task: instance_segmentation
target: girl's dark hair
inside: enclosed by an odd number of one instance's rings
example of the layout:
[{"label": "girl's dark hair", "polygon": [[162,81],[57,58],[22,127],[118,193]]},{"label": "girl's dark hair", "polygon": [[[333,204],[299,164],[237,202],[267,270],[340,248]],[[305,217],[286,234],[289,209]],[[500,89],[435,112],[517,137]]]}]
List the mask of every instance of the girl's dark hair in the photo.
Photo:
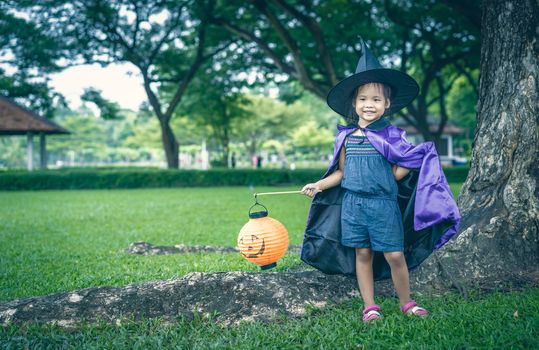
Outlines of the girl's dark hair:
[{"label": "girl's dark hair", "polygon": [[[347,115],[345,118],[347,124],[352,124],[357,125],[359,119],[359,115],[355,112],[355,102],[358,93],[361,87],[368,84],[378,84],[382,86],[382,91],[385,98],[391,101],[392,95],[392,91],[390,86],[386,84],[377,82],[369,82],[371,83],[366,83],[359,86],[355,89],[349,97],[347,104],[348,108]],[[387,113],[387,110],[384,112]]]}]

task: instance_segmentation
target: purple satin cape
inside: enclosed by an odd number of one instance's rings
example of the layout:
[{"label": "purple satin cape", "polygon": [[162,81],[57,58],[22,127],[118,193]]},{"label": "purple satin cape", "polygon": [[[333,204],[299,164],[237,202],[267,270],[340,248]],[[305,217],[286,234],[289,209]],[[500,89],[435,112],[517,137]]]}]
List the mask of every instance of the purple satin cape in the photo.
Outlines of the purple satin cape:
[{"label": "purple satin cape", "polygon": [[[461,216],[442,169],[437,152],[432,142],[425,142],[418,145],[412,145],[407,141],[403,130],[390,124],[386,118],[381,118],[364,129],[365,134],[371,143],[389,162],[411,170],[410,174],[398,182],[399,191],[398,200],[402,215],[405,237],[404,253],[410,271],[416,267],[434,251],[442,246],[458,232]],[[344,247],[340,243],[340,217],[341,201],[345,190],[337,186],[319,193],[313,198],[306,227],[300,258],[305,262],[328,274],[342,274],[355,277],[355,252],[353,248]],[[322,178],[326,177],[337,168],[339,155],[346,137],[358,128],[338,126],[339,132],[336,136],[333,161]],[[390,277],[390,269],[381,252],[375,252],[373,263],[374,278],[378,280]]]}]

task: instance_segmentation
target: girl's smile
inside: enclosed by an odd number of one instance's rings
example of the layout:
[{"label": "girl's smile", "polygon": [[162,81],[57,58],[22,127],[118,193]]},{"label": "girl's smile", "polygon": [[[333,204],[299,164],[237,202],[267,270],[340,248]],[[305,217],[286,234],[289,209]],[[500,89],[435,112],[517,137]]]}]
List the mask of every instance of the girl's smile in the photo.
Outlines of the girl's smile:
[{"label": "girl's smile", "polygon": [[382,84],[370,83],[361,86],[358,90],[354,105],[359,118],[358,123],[360,127],[364,127],[380,118],[384,113],[387,108],[389,108],[390,104],[389,100],[384,95]]}]

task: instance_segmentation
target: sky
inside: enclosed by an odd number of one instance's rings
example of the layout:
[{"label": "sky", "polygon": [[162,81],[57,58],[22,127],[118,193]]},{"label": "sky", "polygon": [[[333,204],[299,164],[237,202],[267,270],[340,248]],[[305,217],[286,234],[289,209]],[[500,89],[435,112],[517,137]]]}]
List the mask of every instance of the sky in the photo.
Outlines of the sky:
[{"label": "sky", "polygon": [[[102,96],[109,100],[116,102],[123,108],[134,110],[138,110],[141,103],[146,100],[146,95],[142,86],[142,77],[136,73],[138,69],[129,63],[124,63],[120,64],[111,64],[105,67],[95,64],[89,64],[71,67],[57,74],[50,75],[51,80],[50,85],[57,91],[64,95],[67,100],[70,107],[76,109],[82,104],[80,98],[85,88],[92,87],[96,88],[102,91]],[[17,17],[29,20],[29,14],[14,10],[9,11]],[[13,54],[9,52],[3,52],[4,58],[11,59]],[[165,21],[162,16],[167,14],[161,14],[153,18],[158,21]],[[12,68],[8,66],[3,66],[6,72],[10,72]]]},{"label": "sky", "polygon": [[138,110],[140,104],[146,100],[146,95],[143,88],[142,82],[142,78],[137,72],[136,68],[130,64],[125,63],[123,64],[111,64],[105,67],[95,64],[90,64],[72,67],[65,70],[59,73],[51,75],[51,80],[50,85],[57,91],[65,96],[71,108],[78,108],[82,103],[80,98],[85,88],[92,87],[96,88],[102,91],[102,96],[107,99],[116,102],[123,108],[134,110]]},{"label": "sky", "polygon": [[[123,108],[137,111],[141,103],[147,101],[147,97],[143,87],[143,80],[137,68],[129,63],[119,63],[117,64],[111,64],[105,67],[98,64],[88,64],[71,67],[64,70],[58,73],[50,75],[50,85],[56,91],[62,94],[66,99],[70,108],[75,109],[82,105],[80,98],[85,88],[92,87],[101,90],[103,97],[110,101],[116,102]],[[248,73],[240,73],[241,78],[252,84],[255,79],[257,74],[254,70]],[[268,93],[269,97],[277,98],[279,91],[277,87],[270,87]],[[89,103],[88,107],[97,111],[96,107]]]}]

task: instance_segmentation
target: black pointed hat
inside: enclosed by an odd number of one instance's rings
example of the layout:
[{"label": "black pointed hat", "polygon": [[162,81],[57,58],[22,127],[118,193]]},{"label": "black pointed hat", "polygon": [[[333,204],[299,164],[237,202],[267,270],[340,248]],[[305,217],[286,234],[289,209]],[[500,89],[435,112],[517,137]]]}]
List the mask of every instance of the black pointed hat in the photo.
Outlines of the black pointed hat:
[{"label": "black pointed hat", "polygon": [[327,102],[331,109],[343,116],[349,121],[357,123],[357,116],[353,108],[352,103],[353,96],[357,87],[367,83],[374,82],[383,83],[391,88],[390,108],[386,112],[386,114],[395,113],[408,105],[419,94],[419,87],[415,80],[406,73],[392,69],[384,68],[368,48],[363,39],[360,39],[361,49],[361,55],[355,73],[341,81],[330,90],[327,97]]}]

